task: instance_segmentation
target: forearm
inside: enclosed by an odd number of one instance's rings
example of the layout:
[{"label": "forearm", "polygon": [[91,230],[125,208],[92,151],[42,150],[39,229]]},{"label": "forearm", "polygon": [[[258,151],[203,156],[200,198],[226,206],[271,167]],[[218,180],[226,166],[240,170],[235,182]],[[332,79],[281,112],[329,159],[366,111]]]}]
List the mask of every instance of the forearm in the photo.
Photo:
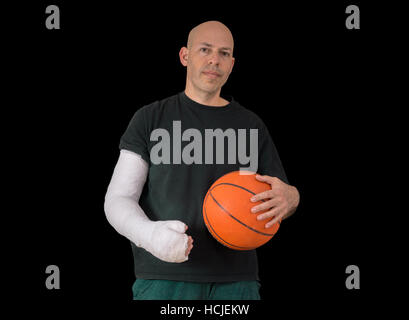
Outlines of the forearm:
[{"label": "forearm", "polygon": [[150,227],[151,220],[147,217],[143,210],[135,199],[131,197],[112,194],[108,192],[105,199],[104,208],[107,219],[117,232],[125,237],[134,243],[139,247],[143,246]]},{"label": "forearm", "polygon": [[296,187],[292,186],[291,187],[291,191],[290,193],[291,195],[290,200],[291,198],[290,204],[290,208],[288,212],[283,218],[283,219],[287,219],[289,217],[294,214],[299,204],[300,199],[300,195],[299,192]]},{"label": "forearm", "polygon": [[106,218],[116,231],[134,243],[138,246],[143,246],[148,240],[151,222],[148,218],[139,204],[139,199],[143,189],[148,173],[148,164],[138,155],[125,150],[122,150],[106,193],[104,207]]},{"label": "forearm", "polygon": [[124,150],[122,150],[106,194],[104,206],[105,214],[109,222],[119,234],[124,236],[138,246],[143,248],[159,259],[168,262],[185,262],[188,258],[189,248],[191,249],[192,239],[189,246],[189,239],[185,232],[187,227],[183,222],[174,220],[162,221],[152,221],[148,218],[139,204],[139,199],[142,193],[143,187],[146,181],[148,172],[148,164],[137,154]]}]

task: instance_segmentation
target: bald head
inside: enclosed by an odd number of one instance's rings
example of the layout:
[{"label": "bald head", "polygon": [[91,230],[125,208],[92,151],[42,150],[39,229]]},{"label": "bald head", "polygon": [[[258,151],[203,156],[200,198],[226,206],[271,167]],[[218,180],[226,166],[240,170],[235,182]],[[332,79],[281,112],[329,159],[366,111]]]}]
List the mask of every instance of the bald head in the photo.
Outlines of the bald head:
[{"label": "bald head", "polygon": [[187,47],[181,47],[179,54],[180,61],[187,69],[186,87],[185,91],[187,95],[197,101],[205,102],[211,105],[224,105],[229,102],[220,97],[221,88],[227,80],[232,70],[235,60],[233,56],[233,48],[234,44],[232,34],[228,28],[223,24],[217,21],[207,21],[197,26],[190,31],[188,38]]},{"label": "bald head", "polygon": [[198,42],[206,42],[207,39],[214,39],[219,42],[224,42],[222,43],[228,44],[233,52],[234,42],[233,37],[231,32],[223,23],[216,21],[207,21],[197,26],[191,30],[188,36],[187,47],[190,50],[194,44]]}]

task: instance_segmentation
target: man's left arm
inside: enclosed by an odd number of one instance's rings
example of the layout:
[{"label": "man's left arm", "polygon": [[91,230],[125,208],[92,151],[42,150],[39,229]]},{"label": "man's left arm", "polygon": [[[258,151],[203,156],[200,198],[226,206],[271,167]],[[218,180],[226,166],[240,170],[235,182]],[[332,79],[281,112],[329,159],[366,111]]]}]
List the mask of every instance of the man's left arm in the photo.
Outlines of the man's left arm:
[{"label": "man's left arm", "polygon": [[264,203],[257,205],[252,208],[252,213],[256,213],[267,210],[267,211],[258,215],[257,219],[262,220],[269,219],[270,221],[264,227],[269,228],[277,222],[280,222],[293,214],[296,210],[299,204],[300,196],[296,187],[287,184],[278,178],[265,175],[260,175],[256,174],[256,180],[270,184],[271,188],[270,190],[254,195],[251,199],[252,202],[256,202],[264,199]]}]

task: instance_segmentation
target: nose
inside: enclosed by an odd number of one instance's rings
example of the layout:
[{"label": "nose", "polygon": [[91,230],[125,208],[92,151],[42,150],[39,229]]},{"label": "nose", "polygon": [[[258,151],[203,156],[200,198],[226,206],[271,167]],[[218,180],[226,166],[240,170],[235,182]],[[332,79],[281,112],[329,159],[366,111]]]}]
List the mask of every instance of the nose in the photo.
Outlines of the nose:
[{"label": "nose", "polygon": [[209,58],[208,63],[211,65],[219,66],[220,62],[220,58],[217,52],[214,52]]}]

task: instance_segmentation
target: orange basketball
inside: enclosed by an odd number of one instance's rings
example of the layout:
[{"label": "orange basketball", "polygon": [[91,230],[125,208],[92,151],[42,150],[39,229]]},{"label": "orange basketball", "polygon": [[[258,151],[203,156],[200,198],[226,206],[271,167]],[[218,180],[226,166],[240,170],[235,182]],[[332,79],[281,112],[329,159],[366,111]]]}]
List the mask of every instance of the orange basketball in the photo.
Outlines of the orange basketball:
[{"label": "orange basketball", "polygon": [[224,175],[214,182],[206,194],[203,204],[203,217],[207,228],[214,238],[222,244],[232,249],[239,250],[251,250],[261,246],[270,240],[278,230],[280,223],[278,222],[268,228],[264,228],[269,219],[258,221],[257,216],[265,211],[260,211],[256,213],[251,212],[252,207],[262,203],[262,201],[255,202],[251,202],[250,199],[253,195],[272,189],[270,185],[266,183],[258,181],[255,177],[256,173],[247,171],[245,175],[239,173],[241,171],[234,171]]}]

